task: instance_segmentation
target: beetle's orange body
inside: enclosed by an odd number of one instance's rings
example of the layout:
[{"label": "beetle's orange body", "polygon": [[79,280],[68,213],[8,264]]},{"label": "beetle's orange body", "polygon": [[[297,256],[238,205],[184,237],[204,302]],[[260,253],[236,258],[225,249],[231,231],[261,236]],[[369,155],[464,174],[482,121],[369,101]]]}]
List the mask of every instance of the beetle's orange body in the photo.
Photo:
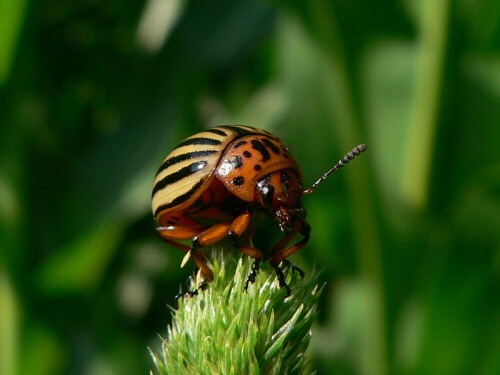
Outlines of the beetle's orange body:
[{"label": "beetle's orange body", "polygon": [[[214,276],[205,261],[205,256],[199,248],[215,243],[228,236],[236,248],[255,259],[254,265],[245,285],[254,280],[263,256],[259,250],[242,243],[241,237],[249,228],[251,217],[257,213],[264,213],[277,220],[284,237],[271,251],[269,263],[277,272],[281,286],[286,286],[279,264],[306,244],[309,238],[310,227],[305,220],[305,212],[300,201],[301,194],[313,192],[315,186],[304,193],[302,183],[302,176],[298,164],[286,145],[278,138],[265,131],[246,126],[227,125],[211,128],[190,137],[181,143],[168,155],[157,172],[152,193],[152,207],[154,215],[159,225],[157,231],[163,240],[186,252],[192,257],[205,280],[210,281]],[[356,156],[355,151],[352,157],[346,158],[329,171],[323,178]],[[304,237],[292,246],[287,245],[298,232]],[[179,240],[192,240],[191,246],[182,245]]]}]

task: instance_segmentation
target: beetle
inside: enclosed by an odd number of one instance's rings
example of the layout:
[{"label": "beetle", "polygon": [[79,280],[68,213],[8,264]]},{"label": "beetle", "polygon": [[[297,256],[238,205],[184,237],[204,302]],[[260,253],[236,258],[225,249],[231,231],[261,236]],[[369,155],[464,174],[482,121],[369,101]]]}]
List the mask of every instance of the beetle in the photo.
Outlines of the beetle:
[{"label": "beetle", "polygon": [[[235,248],[254,259],[253,265],[244,285],[245,290],[254,282],[263,258],[262,252],[243,241],[253,232],[251,220],[254,215],[263,214],[276,220],[283,237],[270,251],[269,265],[276,271],[280,287],[285,287],[289,296],[290,291],[280,267],[281,262],[288,263],[287,258],[302,248],[309,241],[311,228],[306,221],[306,211],[301,203],[302,195],[311,194],[321,182],[336,170],[342,167],[366,149],[365,144],[357,145],[308,189],[303,190],[302,175],[299,165],[285,143],[267,131],[243,125],[223,125],[206,129],[182,141],[164,160],[157,172],[152,189],[152,210],[158,226],[156,230],[161,239],[186,253],[182,265],[192,258],[203,280],[187,295],[191,296],[213,279],[214,275],[206,262],[206,255],[201,249],[228,237]],[[298,234],[303,237],[291,246],[290,242]],[[191,240],[190,247],[178,241]]]}]

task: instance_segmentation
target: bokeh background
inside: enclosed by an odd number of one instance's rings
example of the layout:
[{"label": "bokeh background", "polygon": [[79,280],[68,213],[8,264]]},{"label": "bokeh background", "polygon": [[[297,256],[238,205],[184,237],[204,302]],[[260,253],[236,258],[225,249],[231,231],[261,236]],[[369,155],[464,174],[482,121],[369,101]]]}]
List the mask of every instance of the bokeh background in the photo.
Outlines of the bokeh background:
[{"label": "bokeh background", "polygon": [[[178,268],[183,254],[156,239],[149,203],[152,180],[159,163],[180,140],[209,125],[235,123],[263,127],[287,141],[301,165],[307,186],[357,143],[367,143],[370,150],[303,200],[313,229],[311,243],[292,259],[309,273],[316,264],[327,283],[310,349],[311,367],[321,374],[377,375],[388,374],[465,374],[492,375],[500,373],[500,112],[500,5],[496,0],[376,0],[255,1],[247,0],[103,0],[4,0],[0,2],[0,375],[79,375],[146,374],[152,366],[147,347],[157,348],[171,318],[168,306],[190,270]],[[257,241],[265,250],[279,235],[270,221]]]}]

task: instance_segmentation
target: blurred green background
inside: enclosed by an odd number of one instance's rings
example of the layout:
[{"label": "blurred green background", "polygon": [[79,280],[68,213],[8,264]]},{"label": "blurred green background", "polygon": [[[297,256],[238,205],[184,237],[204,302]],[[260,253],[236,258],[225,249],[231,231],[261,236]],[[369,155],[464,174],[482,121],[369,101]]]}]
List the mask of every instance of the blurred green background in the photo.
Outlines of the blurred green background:
[{"label": "blurred green background", "polygon": [[[291,259],[308,272],[317,264],[327,284],[310,350],[311,368],[322,374],[500,374],[500,5],[499,1],[445,0],[400,1],[326,0],[309,1],[121,0],[0,0],[0,375],[79,375],[146,374],[152,366],[146,347],[157,348],[170,320],[169,305],[190,270],[178,268],[183,254],[156,239],[149,203],[153,174],[163,158],[181,140],[208,125],[236,123],[265,128],[286,140],[302,166],[306,186],[310,184],[355,144],[366,143],[370,149],[347,168],[332,177],[304,201],[313,230],[311,243]],[[279,235],[275,225],[259,246],[268,247]]]}]

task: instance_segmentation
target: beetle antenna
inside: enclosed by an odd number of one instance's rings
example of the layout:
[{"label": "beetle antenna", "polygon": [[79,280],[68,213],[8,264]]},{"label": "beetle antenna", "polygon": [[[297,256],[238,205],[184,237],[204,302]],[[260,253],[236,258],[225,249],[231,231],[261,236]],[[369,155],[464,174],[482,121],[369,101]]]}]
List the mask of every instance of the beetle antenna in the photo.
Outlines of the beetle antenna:
[{"label": "beetle antenna", "polygon": [[308,189],[302,192],[305,194],[312,194],[319,184],[329,177],[332,173],[341,168],[367,149],[367,146],[363,144],[360,144],[347,153],[344,157],[329,170],[325,173]]}]

